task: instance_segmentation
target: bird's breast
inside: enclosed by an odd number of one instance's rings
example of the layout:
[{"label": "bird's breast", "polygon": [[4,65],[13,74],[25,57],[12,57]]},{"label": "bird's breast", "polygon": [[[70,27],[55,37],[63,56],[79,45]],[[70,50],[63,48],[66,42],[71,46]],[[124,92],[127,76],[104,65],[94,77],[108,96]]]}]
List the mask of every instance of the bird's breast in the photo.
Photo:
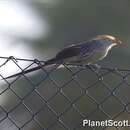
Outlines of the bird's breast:
[{"label": "bird's breast", "polygon": [[100,60],[102,60],[105,56],[106,58],[106,56],[108,52],[106,51],[102,51],[94,53],[89,57],[87,58],[86,56],[86,59],[82,60],[87,63],[85,64],[91,64],[95,63]]}]

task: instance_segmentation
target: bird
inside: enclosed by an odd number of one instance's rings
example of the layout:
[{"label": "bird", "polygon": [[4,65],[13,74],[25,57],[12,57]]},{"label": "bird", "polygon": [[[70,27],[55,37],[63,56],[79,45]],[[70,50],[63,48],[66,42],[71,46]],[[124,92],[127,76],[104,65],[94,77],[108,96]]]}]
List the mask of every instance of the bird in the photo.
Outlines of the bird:
[{"label": "bird", "polygon": [[98,35],[95,37],[87,41],[82,42],[75,44],[70,45],[66,47],[60,51],[52,58],[44,62],[45,63],[36,67],[31,68],[15,74],[4,78],[5,79],[7,79],[12,78],[17,76],[26,74],[40,69],[46,66],[56,64],[63,64],[80,65],[88,65],[95,64],[96,62],[101,60],[105,58],[110,50],[111,50],[111,48],[122,43],[122,41],[118,38],[111,35],[105,34],[101,34],[103,35]]}]

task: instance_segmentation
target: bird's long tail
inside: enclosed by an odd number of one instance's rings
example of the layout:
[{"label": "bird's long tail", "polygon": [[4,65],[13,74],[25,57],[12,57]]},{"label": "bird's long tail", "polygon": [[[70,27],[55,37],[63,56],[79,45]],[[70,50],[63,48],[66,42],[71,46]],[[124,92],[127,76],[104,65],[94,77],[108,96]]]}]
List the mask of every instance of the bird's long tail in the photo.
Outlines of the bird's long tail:
[{"label": "bird's long tail", "polygon": [[20,75],[29,73],[40,69],[43,67],[57,63],[57,60],[55,58],[51,58],[53,59],[48,60],[42,65],[40,65],[36,67],[31,68],[27,70],[23,70],[23,71],[10,76],[3,78],[6,79],[7,79],[15,77]]}]

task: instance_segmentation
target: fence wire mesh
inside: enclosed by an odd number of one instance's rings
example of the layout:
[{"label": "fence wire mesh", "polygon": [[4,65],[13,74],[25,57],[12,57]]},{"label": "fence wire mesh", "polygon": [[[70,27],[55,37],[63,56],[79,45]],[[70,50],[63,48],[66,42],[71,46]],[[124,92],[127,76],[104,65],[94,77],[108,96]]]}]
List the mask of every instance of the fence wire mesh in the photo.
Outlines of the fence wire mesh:
[{"label": "fence wire mesh", "polygon": [[[24,74],[24,70],[26,70],[32,67],[40,65],[45,63],[43,61],[23,59],[20,59],[12,57],[0,57],[0,74],[1,78],[0,89],[0,130],[103,130],[123,130],[130,129],[127,127],[91,127],[87,126],[83,127],[82,123],[84,119],[95,120],[99,120],[99,121],[111,119],[114,120],[130,120],[130,69],[108,68],[102,67],[97,71],[93,66],[75,66],[61,65],[64,67],[59,67],[59,65],[49,67],[45,67],[36,72],[28,74]],[[12,74],[14,67],[19,71],[23,71],[23,74],[11,79],[5,79],[8,73],[8,71]],[[26,63],[26,67],[22,67],[24,63]]]}]

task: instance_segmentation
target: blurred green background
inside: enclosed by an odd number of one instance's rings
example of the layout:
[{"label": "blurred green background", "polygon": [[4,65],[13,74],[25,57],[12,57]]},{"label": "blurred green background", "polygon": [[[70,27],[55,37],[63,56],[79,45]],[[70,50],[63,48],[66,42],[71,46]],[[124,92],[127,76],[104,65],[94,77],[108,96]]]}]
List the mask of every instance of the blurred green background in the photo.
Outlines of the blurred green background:
[{"label": "blurred green background", "polygon": [[[3,80],[0,89],[0,130],[18,130],[19,127],[22,130],[41,130],[44,128],[48,130],[74,130],[91,130],[94,128],[88,127],[82,127],[82,120],[86,117],[93,120],[104,120],[108,119],[123,120],[127,119],[130,120],[129,114],[130,110],[129,104],[126,110],[124,110],[124,106],[130,102],[130,97],[129,93],[130,89],[130,82],[129,72],[116,72],[118,73],[111,72],[103,76],[103,80],[99,80],[96,74],[89,69],[71,68],[71,72],[66,68],[61,69],[57,69],[52,72],[49,77],[45,78],[47,76],[46,72],[41,70],[35,75],[27,75],[28,79],[23,76],[15,80],[9,80],[9,84]],[[130,23],[130,1],[126,0],[54,0],[27,0],[29,1],[22,1],[31,8],[38,16],[41,20],[46,21],[47,34],[42,35],[37,39],[24,36],[20,36],[14,37],[17,42],[13,42],[13,46],[19,44],[23,44],[31,49],[30,54],[32,55],[32,59],[38,58],[40,60],[44,60],[52,57],[61,49],[68,45],[88,40],[100,34],[110,34],[119,37],[123,42],[123,44],[117,47],[113,48],[109,55],[104,60],[97,63],[104,67],[129,69],[130,39],[129,35],[130,33],[129,27]],[[127,74],[128,83],[123,81],[123,76]],[[116,130],[116,127],[109,127],[105,130]],[[107,72],[106,70],[100,70],[99,75]],[[80,71],[74,78],[72,73],[79,71]],[[22,55],[22,52],[19,58],[29,58]],[[95,130],[101,130],[101,128],[95,127]],[[130,129],[122,127],[121,130],[125,130]],[[100,108],[97,104],[101,104]]]},{"label": "blurred green background", "polygon": [[[124,44],[116,48],[111,53],[103,62],[104,65],[110,65],[118,67],[118,66],[125,67],[129,67],[128,63],[129,51],[129,40],[130,42],[129,34],[129,30],[130,16],[129,12],[130,8],[129,9],[130,2],[127,0],[108,0],[110,1],[102,0],[98,1],[94,0],[68,0],[70,1],[65,0],[52,0],[55,4],[49,5],[44,4],[38,3],[34,6],[39,10],[39,13],[44,16],[48,22],[51,28],[50,27],[50,32],[48,36],[44,39],[40,39],[40,41],[37,41],[37,44],[33,44],[35,49],[39,52],[40,50],[44,55],[44,50],[49,50],[55,49],[54,54],[59,50],[65,46],[69,44],[75,43],[90,39],[94,37],[99,34],[110,34],[118,37],[122,40]],[[54,1],[58,2],[56,4]]]}]

